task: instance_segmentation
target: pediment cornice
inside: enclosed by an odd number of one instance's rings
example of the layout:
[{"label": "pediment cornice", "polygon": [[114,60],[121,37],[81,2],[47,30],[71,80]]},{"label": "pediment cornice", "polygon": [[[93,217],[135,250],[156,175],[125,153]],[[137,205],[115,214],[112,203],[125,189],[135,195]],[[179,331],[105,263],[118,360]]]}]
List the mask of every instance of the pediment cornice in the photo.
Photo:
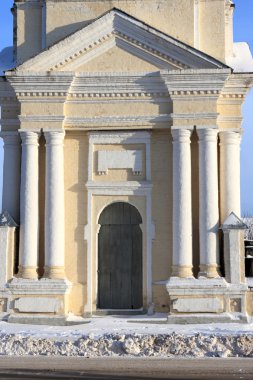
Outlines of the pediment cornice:
[{"label": "pediment cornice", "polygon": [[80,66],[102,54],[114,46],[116,46],[154,65],[159,69],[223,68],[227,66],[213,58],[155,29],[119,10],[113,9],[87,26],[54,45],[18,67],[15,71],[27,71],[31,72],[38,71],[74,71]]}]

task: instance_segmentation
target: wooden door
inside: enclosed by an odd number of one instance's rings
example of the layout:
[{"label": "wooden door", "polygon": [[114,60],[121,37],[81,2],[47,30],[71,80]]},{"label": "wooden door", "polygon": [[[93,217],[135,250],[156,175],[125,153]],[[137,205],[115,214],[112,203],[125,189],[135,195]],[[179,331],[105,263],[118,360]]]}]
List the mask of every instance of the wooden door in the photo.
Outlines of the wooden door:
[{"label": "wooden door", "polygon": [[142,222],[140,214],[134,206],[121,202],[110,204],[102,213],[99,220],[100,228],[98,240],[98,308],[103,309],[137,309],[142,307],[142,232],[140,226]]}]

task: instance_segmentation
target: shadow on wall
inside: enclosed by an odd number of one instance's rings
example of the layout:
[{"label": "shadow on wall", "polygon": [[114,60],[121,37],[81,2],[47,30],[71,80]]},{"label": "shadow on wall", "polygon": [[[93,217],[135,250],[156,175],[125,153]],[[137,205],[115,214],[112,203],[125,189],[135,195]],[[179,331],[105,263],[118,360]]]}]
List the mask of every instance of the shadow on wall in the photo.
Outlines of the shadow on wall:
[{"label": "shadow on wall", "polygon": [[241,203],[242,215],[246,215],[249,217],[253,217],[253,198],[252,194],[253,184],[253,171],[252,160],[253,138],[253,111],[252,113],[253,105],[253,89],[251,89],[245,101],[243,108],[243,118],[244,116],[243,127],[244,132],[242,137],[241,156]]},{"label": "shadow on wall", "polygon": [[[1,213],[2,211],[2,193],[3,177],[3,160],[4,156],[3,151],[3,141],[4,140],[0,139],[0,197]],[[1,112],[1,108],[0,110]]]},{"label": "shadow on wall", "polygon": [[14,47],[10,46],[5,48],[1,51],[0,52],[0,76],[4,75],[4,71],[12,68],[15,67],[15,64],[13,56],[13,48]]}]

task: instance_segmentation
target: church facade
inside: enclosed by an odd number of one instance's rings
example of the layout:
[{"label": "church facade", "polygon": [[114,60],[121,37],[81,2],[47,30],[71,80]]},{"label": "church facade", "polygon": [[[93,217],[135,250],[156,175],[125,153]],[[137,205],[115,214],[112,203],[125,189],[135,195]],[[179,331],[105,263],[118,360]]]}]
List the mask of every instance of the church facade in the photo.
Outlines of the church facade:
[{"label": "church facade", "polygon": [[1,279],[2,317],[14,322],[65,323],[73,316],[86,317],[99,314],[129,314],[167,312],[168,322],[223,321],[246,321],[253,313],[252,280],[245,276],[245,257],[243,243],[243,231],[246,227],[240,218],[240,145],[242,134],[242,104],[253,83],[253,74],[238,72],[228,65],[233,52],[233,3],[228,0],[59,0],[16,0],[13,10],[14,20],[14,48],[16,66],[0,78],[1,133],[4,143],[3,211],[0,243],[2,266]]}]

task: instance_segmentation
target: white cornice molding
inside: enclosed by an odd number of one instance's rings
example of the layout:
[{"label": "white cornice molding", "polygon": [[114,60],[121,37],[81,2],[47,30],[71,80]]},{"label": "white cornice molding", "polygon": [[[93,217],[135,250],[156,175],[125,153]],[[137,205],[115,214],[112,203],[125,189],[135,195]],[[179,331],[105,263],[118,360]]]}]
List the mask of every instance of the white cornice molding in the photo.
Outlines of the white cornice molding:
[{"label": "white cornice molding", "polygon": [[15,91],[18,98],[27,97],[43,97],[47,96],[50,97],[54,96],[59,97],[66,97],[70,86],[73,79],[73,73],[69,73],[68,75],[62,74],[64,75],[52,75],[44,73],[39,75],[34,73],[32,75],[26,72],[20,72],[16,76],[11,73],[6,77],[11,84]]},{"label": "white cornice molding", "polygon": [[172,120],[170,114],[165,114],[163,115],[133,115],[127,116],[129,115],[115,116],[108,116],[80,118],[76,117],[66,117],[64,122],[64,126],[69,128],[72,127],[79,127],[87,128],[97,126],[109,126],[113,127],[114,126],[118,127],[123,126],[148,126],[155,125],[163,123],[169,124]]},{"label": "white cornice molding", "polygon": [[227,123],[231,124],[235,123],[241,125],[242,121],[243,121],[243,117],[241,116],[225,116],[219,115],[217,122],[220,124]]},{"label": "white cornice molding", "polygon": [[224,88],[222,89],[221,96],[230,100],[236,98],[240,98],[244,99],[246,96],[249,90],[252,88],[253,84],[253,73],[234,73],[229,76],[229,77],[225,84]]},{"label": "white cornice molding", "polygon": [[98,73],[88,74],[82,73],[82,75],[78,74],[73,78],[68,99],[95,98],[115,98],[154,97],[164,97],[168,96],[168,90],[159,72],[147,73],[114,73],[113,75],[110,73]]},{"label": "white cornice molding", "polygon": [[170,71],[165,70],[161,71],[161,76],[164,80],[167,86],[169,92],[172,96],[185,95],[189,96],[190,95],[217,95],[218,98],[220,92],[223,88],[231,72],[231,69],[207,70],[200,69],[198,70],[192,70]]},{"label": "white cornice molding", "polygon": [[92,181],[88,181],[86,184],[87,189],[89,190],[93,190],[93,194],[105,194],[110,193],[110,195],[112,191],[115,191],[115,193],[119,193],[123,195],[125,192],[132,191],[136,191],[140,193],[144,194],[148,191],[152,192],[152,187],[153,187],[152,183],[149,181],[139,181],[113,182],[96,181],[96,182]]},{"label": "white cornice molding", "polygon": [[109,12],[85,27],[29,60],[17,68],[17,72],[22,70],[29,71],[43,71],[61,70],[65,67],[78,67],[72,64],[75,60],[79,66],[78,59],[83,64],[86,59],[91,59],[98,53],[94,52],[104,44],[109,42],[108,47],[115,43],[120,44],[122,49],[135,49],[143,60],[149,60],[155,64],[159,63],[158,67],[169,68],[173,67],[182,69],[185,68],[224,68],[226,65],[207,55],[147,25],[120,11],[114,9]]},{"label": "white cornice molding", "polygon": [[183,113],[185,114],[173,113],[175,114],[171,114],[173,121],[176,120],[183,120],[181,121],[190,120],[208,120],[212,119],[216,120],[218,118],[219,114],[217,113]]},{"label": "white cornice molding", "polygon": [[89,135],[89,141],[93,144],[132,144],[149,143],[151,135],[150,132],[117,132],[116,134],[112,132],[90,132]]},{"label": "white cornice molding", "polygon": [[30,123],[34,122],[38,123],[39,122],[45,123],[46,122],[63,122],[64,120],[64,116],[60,115],[27,115],[25,116],[21,115],[20,114],[19,119],[21,123],[26,122],[30,122]]}]

